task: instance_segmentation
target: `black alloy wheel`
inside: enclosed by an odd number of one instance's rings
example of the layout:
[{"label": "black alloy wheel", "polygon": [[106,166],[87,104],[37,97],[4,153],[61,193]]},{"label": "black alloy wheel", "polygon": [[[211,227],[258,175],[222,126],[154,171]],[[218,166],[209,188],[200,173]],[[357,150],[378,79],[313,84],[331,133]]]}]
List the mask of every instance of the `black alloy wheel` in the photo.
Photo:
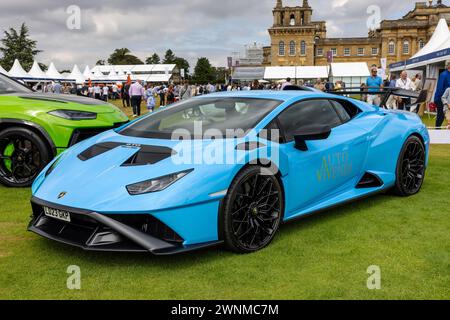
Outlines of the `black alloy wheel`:
[{"label": "black alloy wheel", "polygon": [[25,128],[9,128],[0,132],[0,182],[6,186],[11,187],[29,187],[40,172],[51,159],[50,152],[42,139],[33,132]]},{"label": "black alloy wheel", "polygon": [[396,185],[394,189],[395,193],[401,196],[405,196],[405,197],[417,194],[420,191],[424,181],[426,169],[426,153],[424,144],[417,136],[410,136],[404,145],[399,158],[397,169],[397,178]]},{"label": "black alloy wheel", "polygon": [[251,253],[262,249],[271,243],[280,225],[282,218],[284,209],[283,190],[276,176],[264,167],[253,166],[245,169],[235,178],[224,201],[222,216],[223,230],[223,237],[228,248],[233,251],[240,253]]}]

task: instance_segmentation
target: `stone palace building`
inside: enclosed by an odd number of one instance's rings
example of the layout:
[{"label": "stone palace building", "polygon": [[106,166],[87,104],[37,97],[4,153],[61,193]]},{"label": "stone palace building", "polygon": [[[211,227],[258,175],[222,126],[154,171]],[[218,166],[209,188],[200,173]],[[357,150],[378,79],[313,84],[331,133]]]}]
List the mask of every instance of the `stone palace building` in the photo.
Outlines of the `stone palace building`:
[{"label": "stone palace building", "polygon": [[450,8],[440,1],[417,2],[414,8],[400,19],[394,20],[382,20],[379,29],[369,31],[367,37],[344,38],[328,38],[326,21],[313,21],[313,10],[308,1],[304,0],[301,6],[289,7],[283,6],[282,0],[277,0],[273,13],[274,21],[273,26],[268,30],[271,38],[271,46],[264,47],[264,66],[303,66],[324,65],[328,63],[327,56],[331,51],[334,62],[366,62],[370,65],[375,64],[379,66],[381,58],[387,58],[387,65],[410,58],[426,44],[434,32],[440,18],[444,18],[450,23]]}]

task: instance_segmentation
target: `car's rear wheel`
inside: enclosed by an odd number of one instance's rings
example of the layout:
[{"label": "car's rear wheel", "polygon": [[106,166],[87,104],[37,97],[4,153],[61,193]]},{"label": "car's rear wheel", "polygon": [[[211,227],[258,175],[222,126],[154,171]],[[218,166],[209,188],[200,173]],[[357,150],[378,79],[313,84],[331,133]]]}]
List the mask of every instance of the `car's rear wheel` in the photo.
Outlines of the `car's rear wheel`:
[{"label": "car's rear wheel", "polygon": [[262,249],[271,243],[281,223],[284,208],[283,197],[283,190],[277,178],[268,170],[262,167],[256,166],[252,166],[243,170],[234,180],[223,203],[222,221],[223,225],[223,237],[227,247],[231,250],[240,253],[251,253]]},{"label": "car's rear wheel", "polygon": [[396,176],[397,174],[396,184],[394,188],[395,194],[405,197],[415,195],[420,191],[424,181],[426,169],[426,151],[423,143],[417,136],[411,136],[405,143],[400,154],[398,162]]},{"label": "car's rear wheel", "polygon": [[30,186],[39,173],[51,159],[50,151],[48,149],[47,145],[43,142],[41,138],[32,131],[25,128],[13,127],[4,130],[0,132],[0,183],[10,187],[26,187]]}]

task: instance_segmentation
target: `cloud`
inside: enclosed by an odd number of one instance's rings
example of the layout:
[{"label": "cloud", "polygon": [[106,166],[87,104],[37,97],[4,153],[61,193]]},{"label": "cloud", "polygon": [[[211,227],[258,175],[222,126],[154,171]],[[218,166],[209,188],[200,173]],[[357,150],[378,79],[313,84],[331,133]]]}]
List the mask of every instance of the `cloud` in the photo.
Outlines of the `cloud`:
[{"label": "cloud", "polygon": [[[38,41],[39,49],[44,50],[37,58],[46,64],[53,60],[60,69],[69,68],[75,63],[81,66],[88,64],[92,66],[98,59],[106,59],[115,48],[127,47],[143,60],[154,52],[163,55],[166,49],[170,48],[178,55],[187,58],[193,66],[197,58],[207,56],[213,64],[220,66],[226,65],[226,57],[235,51],[244,51],[244,45],[255,42],[269,45],[270,41],[267,30],[273,23],[272,11],[276,0],[230,0],[221,2],[212,0],[135,0],[131,1],[51,0],[16,0],[12,2],[2,1],[0,5],[0,31],[13,27],[18,27],[23,21],[29,26],[32,37]],[[366,19],[368,6],[375,4],[381,7],[382,18],[399,18],[413,8],[415,1],[369,0],[309,0],[314,10],[313,19],[318,20],[326,20],[328,24],[328,36],[335,37],[367,35]],[[81,8],[81,30],[69,30],[65,24],[69,16],[66,12],[67,7],[75,4]],[[284,0],[285,5],[299,6],[300,0]]]}]

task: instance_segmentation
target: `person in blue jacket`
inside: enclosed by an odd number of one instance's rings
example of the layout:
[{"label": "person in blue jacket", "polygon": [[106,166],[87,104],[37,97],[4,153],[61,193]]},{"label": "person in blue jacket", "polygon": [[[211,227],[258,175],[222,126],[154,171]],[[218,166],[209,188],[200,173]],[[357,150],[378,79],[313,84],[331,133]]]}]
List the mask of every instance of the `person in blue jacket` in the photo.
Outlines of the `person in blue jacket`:
[{"label": "person in blue jacket", "polygon": [[440,75],[435,94],[434,101],[437,107],[437,112],[436,127],[439,128],[441,127],[445,119],[444,106],[442,100],[442,98],[445,92],[449,87],[450,89],[450,60],[446,60],[446,70]]}]

